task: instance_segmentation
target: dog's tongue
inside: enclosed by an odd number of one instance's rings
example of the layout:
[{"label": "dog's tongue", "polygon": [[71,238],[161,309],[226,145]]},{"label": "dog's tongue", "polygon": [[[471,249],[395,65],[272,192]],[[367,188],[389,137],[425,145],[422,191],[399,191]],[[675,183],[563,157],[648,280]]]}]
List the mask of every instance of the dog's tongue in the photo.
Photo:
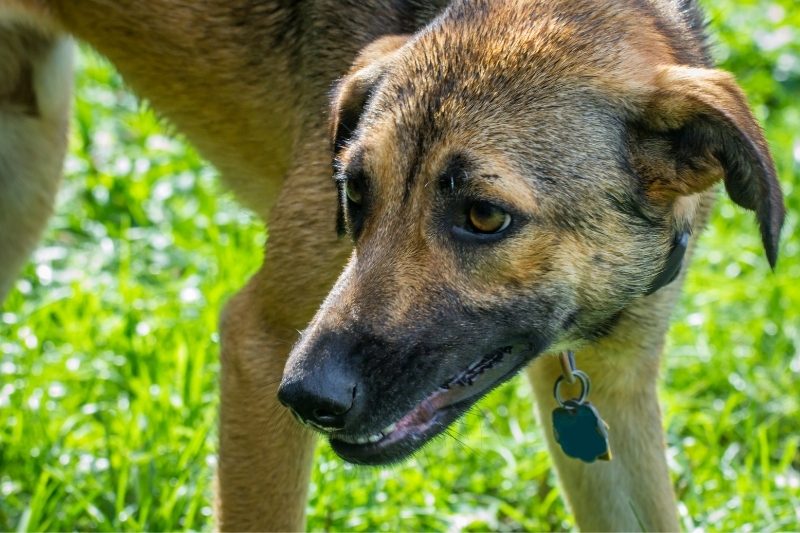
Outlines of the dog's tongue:
[{"label": "dog's tongue", "polygon": [[448,404],[444,403],[438,405],[437,400],[440,396],[438,392],[422,401],[417,407],[407,414],[396,423],[397,430],[405,430],[429,424],[439,408]]},{"label": "dog's tongue", "polygon": [[456,404],[482,392],[486,388],[481,386],[482,383],[491,383],[503,376],[507,370],[503,360],[507,354],[511,352],[511,348],[505,348],[494,352],[475,363],[425,399],[414,409],[397,422],[396,427],[401,430],[426,425],[431,422],[437,411],[445,407]]},{"label": "dog's tongue", "polygon": [[506,378],[514,365],[516,356],[525,351],[529,351],[531,347],[521,346],[513,347],[509,346],[497,350],[474,363],[458,375],[453,377],[445,384],[422,401],[413,409],[394,424],[390,439],[396,439],[400,435],[419,431],[433,423],[438,412],[445,408],[468,400],[489,390],[488,386]]}]

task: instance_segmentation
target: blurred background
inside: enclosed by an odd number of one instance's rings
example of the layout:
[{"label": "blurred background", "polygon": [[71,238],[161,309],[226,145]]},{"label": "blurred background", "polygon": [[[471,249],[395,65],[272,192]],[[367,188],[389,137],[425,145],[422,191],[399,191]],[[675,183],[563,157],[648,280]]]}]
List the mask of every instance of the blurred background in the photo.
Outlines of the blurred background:
[{"label": "blurred background", "polygon": [[[212,526],[212,488],[216,441],[218,351],[217,318],[221,306],[258,267],[266,230],[219,187],[212,168],[128,92],[109,64],[85,48],[79,57],[72,141],[58,208],[43,241],[0,313],[0,530],[209,530]],[[800,199],[800,14],[796,0],[705,0],[716,58],[738,77],[766,131],[786,194],[788,212],[777,271],[771,273],[762,252],[754,219],[722,195],[689,274],[682,303],[675,314],[664,358],[663,400],[671,471],[679,500],[685,530],[796,530],[800,528],[800,244],[797,235]],[[575,528],[560,496],[540,431],[535,422],[527,383],[518,377],[486,399],[446,435],[401,466],[384,469],[355,468],[336,459],[324,442],[319,447],[308,507],[310,530],[534,530]]]}]

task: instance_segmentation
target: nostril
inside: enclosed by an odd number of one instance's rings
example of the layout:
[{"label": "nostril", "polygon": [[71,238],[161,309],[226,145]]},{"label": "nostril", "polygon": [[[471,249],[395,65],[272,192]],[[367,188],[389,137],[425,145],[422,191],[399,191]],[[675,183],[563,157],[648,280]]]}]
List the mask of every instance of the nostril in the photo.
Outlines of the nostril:
[{"label": "nostril", "polygon": [[344,429],[346,425],[346,416],[354,406],[356,397],[356,385],[335,386],[331,383],[326,383],[322,386],[318,383],[299,380],[282,384],[279,390],[278,399],[303,423],[308,424],[324,431],[335,431]]},{"label": "nostril", "polygon": [[342,404],[328,404],[328,405],[320,407],[313,409],[312,414],[316,419],[328,418],[340,416],[346,414],[349,410],[351,406],[346,406]]},{"label": "nostril", "polygon": [[323,409],[315,409],[312,414],[314,422],[321,426],[334,429],[341,429],[344,413],[337,414]]},{"label": "nostril", "polygon": [[317,399],[319,403],[311,412],[312,418],[311,422],[315,423],[319,426],[330,429],[343,429],[345,425],[345,415],[353,408],[355,397],[355,388],[353,385],[349,390],[341,391],[337,398],[332,396]]}]

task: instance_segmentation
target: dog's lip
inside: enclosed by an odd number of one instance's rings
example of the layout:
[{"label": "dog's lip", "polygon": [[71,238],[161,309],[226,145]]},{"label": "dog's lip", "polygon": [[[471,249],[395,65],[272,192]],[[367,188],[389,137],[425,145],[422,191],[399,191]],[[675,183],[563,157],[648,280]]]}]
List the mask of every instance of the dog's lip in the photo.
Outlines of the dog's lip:
[{"label": "dog's lip", "polygon": [[357,464],[382,464],[400,461],[415,451],[443,430],[483,396],[514,375],[541,351],[535,349],[533,342],[520,345],[508,345],[490,352],[444,383],[396,421],[380,431],[370,434],[355,435],[346,433],[329,433],[329,440],[334,451],[344,459]]}]

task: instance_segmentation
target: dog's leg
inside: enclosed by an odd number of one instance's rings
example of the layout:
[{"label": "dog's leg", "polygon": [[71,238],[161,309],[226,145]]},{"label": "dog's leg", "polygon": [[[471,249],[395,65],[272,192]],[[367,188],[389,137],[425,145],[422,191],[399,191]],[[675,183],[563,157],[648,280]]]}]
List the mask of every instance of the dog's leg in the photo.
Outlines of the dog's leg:
[{"label": "dog's leg", "polygon": [[340,271],[349,253],[349,243],[336,237],[336,192],[329,177],[330,163],[326,139],[320,141],[306,153],[311,155],[296,159],[301,162],[324,160],[292,172],[278,200],[268,225],[269,237],[264,266],[228,305],[222,317],[222,375],[218,509],[219,527],[224,530],[302,530],[313,444],[313,436],[301,427],[277,401],[276,392],[283,372],[285,360],[301,329],[307,324]]},{"label": "dog's leg", "polygon": [[291,531],[302,529],[313,444],[312,435],[304,430],[276,400],[276,391],[282,375],[285,358],[295,332],[290,328],[277,326],[268,319],[263,305],[279,305],[275,298],[263,298],[266,282],[261,271],[228,305],[222,319],[222,352],[220,438],[217,499],[217,526],[224,531],[280,530]]},{"label": "dog's leg", "polygon": [[[566,456],[554,440],[551,414],[556,405],[553,395],[554,382],[561,372],[557,357],[543,356],[528,368],[528,374],[535,392],[539,419],[545,430],[552,458],[557,468],[562,486],[580,529],[586,531],[678,531],[676,503],[666,461],[664,438],[656,385],[659,369],[660,341],[650,345],[641,339],[662,339],[665,326],[664,313],[654,329],[661,332],[644,332],[632,324],[636,321],[629,318],[630,324],[620,323],[619,330],[626,332],[625,339],[612,337],[576,354],[578,368],[589,374],[592,384],[589,399],[608,424],[613,458],[610,462],[599,461],[589,464]],[[564,398],[571,391],[564,388]]]},{"label": "dog's leg", "polygon": [[0,6],[0,303],[11,287],[15,276],[35,246],[49,217],[60,179],[62,163],[66,148],[71,86],[71,44],[66,37],[59,36],[40,26],[35,13],[19,8]]}]

